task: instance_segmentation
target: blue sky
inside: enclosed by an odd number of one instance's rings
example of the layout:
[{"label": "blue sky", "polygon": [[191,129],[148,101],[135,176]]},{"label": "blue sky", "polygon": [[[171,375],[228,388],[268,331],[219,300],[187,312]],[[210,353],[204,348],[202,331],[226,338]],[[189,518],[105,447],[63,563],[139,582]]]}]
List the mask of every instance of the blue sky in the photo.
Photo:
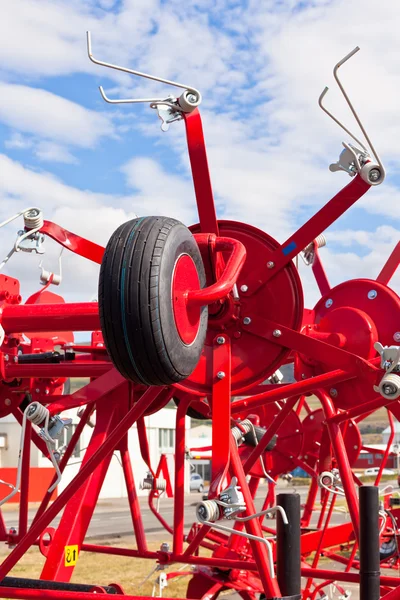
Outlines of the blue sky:
[{"label": "blue sky", "polygon": [[[349,180],[347,175],[330,173],[327,166],[337,160],[345,136],[319,109],[316,101],[325,84],[331,87],[326,103],[353,129],[357,129],[333,81],[332,66],[358,44],[362,49],[343,70],[343,79],[387,167],[388,179],[364,198],[327,232],[328,246],[321,253],[333,284],[349,277],[375,277],[398,239],[400,210],[399,194],[400,44],[398,33],[400,5],[392,0],[382,0],[377,21],[376,4],[369,0],[252,1],[208,0],[15,0],[7,2],[0,25],[0,221],[30,205],[42,207],[45,217],[104,245],[119,224],[137,214],[168,214],[190,225],[197,219],[182,121],[172,125],[168,133],[162,133],[156,113],[147,106],[123,105],[116,107],[103,103],[97,88],[101,83],[111,97],[139,97],[147,94],[168,95],[173,89],[93,65],[86,55],[86,29],[92,30],[94,56],[196,86],[203,93],[202,114],[219,217],[251,222],[282,242]],[[97,268],[82,259],[64,255],[64,280],[59,291],[71,300],[86,300],[96,296]],[[37,257],[19,254],[8,266],[8,272],[22,280],[24,296],[38,287]],[[304,267],[301,272],[309,306],[319,298],[310,273]],[[2,231],[2,254],[7,254],[19,226],[11,225]],[[56,250],[50,242],[44,264],[47,269],[56,266]]]}]

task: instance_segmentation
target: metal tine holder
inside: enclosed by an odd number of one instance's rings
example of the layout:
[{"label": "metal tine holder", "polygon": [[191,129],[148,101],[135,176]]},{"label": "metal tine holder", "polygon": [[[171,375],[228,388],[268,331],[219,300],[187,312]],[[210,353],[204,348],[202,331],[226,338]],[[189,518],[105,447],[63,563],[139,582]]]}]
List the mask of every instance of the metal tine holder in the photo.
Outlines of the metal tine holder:
[{"label": "metal tine holder", "polygon": [[201,93],[195,88],[191,86],[135,70],[105,62],[95,58],[92,53],[91,36],[90,31],[87,31],[87,49],[90,60],[95,64],[123,72],[178,88],[184,89],[184,92],[177,98],[171,95],[159,98],[142,98],[112,99],[108,98],[102,86],[99,86],[100,93],[104,100],[111,104],[142,103],[149,103],[151,108],[157,109],[159,117],[163,122],[161,128],[163,131],[167,131],[171,122],[178,120],[182,118],[182,113],[189,113],[193,111],[200,105],[202,98]]}]

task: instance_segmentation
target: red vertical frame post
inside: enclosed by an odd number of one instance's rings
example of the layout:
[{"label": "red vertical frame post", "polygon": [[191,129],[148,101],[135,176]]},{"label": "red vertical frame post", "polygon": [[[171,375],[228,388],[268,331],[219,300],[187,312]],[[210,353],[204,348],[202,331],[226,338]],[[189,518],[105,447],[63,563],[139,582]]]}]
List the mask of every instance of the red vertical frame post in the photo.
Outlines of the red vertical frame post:
[{"label": "red vertical frame post", "polygon": [[[96,506],[97,500],[113,454],[108,454],[94,471],[66,505],[60,522],[48,551],[47,557],[41,575],[41,579],[68,582],[72,577],[76,560],[70,564],[66,558],[69,547],[73,547],[78,555]],[[108,435],[114,428],[118,421],[118,400],[122,394],[113,392],[97,403],[96,412],[96,425],[82,463],[82,468],[93,454],[101,448]]]},{"label": "red vertical frame post", "polygon": [[204,137],[199,109],[195,109],[192,113],[183,113],[186,129],[188,148],[199,216],[200,226],[202,233],[219,234],[218,225],[212,189],[207,157]]},{"label": "red vertical frame post", "polygon": [[187,410],[191,400],[190,396],[186,396],[180,399],[179,405],[177,409],[176,418],[175,458],[175,485],[174,520],[173,543],[173,548],[174,554],[181,554],[183,551],[184,527],[184,513],[185,509],[184,494],[185,472],[185,423]]},{"label": "red vertical frame post", "polygon": [[[253,551],[254,559],[257,565],[260,578],[265,592],[266,598],[280,598],[281,595],[277,581],[270,572],[267,552],[264,544],[258,541],[249,540]],[[230,437],[231,455],[230,468],[231,474],[236,476],[243,495],[244,501],[246,505],[246,517],[256,513],[253,499],[247,483],[245,474],[235,441],[232,435]],[[251,519],[245,523],[246,531],[250,534],[263,539],[263,533],[259,519]]]},{"label": "red vertical frame post", "polygon": [[224,334],[219,334],[214,338],[213,345],[213,365],[212,406],[212,421],[214,425],[212,429],[212,451],[211,480],[209,494],[209,498],[213,498],[219,494],[229,467],[231,431],[231,351],[230,338]]},{"label": "red vertical frame post", "polygon": [[337,415],[331,399],[324,390],[318,390],[314,393],[319,399],[327,419],[326,423],[334,453],[338,466],[339,471],[347,502],[356,540],[359,541],[359,511],[358,500],[354,485],[353,477],[346,450],[340,425],[330,420],[330,418]]},{"label": "red vertical frame post", "polygon": [[19,518],[18,539],[19,539],[26,534],[28,525],[28,511],[29,491],[30,469],[31,438],[32,423],[28,420],[26,422],[25,435],[23,450],[22,462],[21,483],[20,501],[19,512]]},{"label": "red vertical frame post", "polygon": [[127,492],[133,527],[135,534],[136,541],[139,552],[143,553],[143,552],[147,551],[147,544],[140,506],[135,483],[132,466],[129,453],[128,440],[128,434],[126,434],[122,440],[119,447],[120,454]]}]

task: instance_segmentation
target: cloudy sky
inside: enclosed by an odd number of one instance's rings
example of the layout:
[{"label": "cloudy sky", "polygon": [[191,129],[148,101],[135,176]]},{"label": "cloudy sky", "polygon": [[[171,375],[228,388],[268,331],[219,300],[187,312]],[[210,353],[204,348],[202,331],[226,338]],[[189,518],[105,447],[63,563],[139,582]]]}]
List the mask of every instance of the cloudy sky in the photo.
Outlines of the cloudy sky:
[{"label": "cloudy sky", "polygon": [[[343,69],[343,80],[389,173],[383,185],[373,189],[327,232],[328,246],[321,251],[332,285],[353,277],[375,278],[399,237],[400,199],[399,159],[400,155],[400,3],[390,0],[315,0],[95,0],[4,0],[0,30],[0,221],[29,206],[41,206],[46,218],[104,245],[117,225],[135,215],[162,214],[178,218],[188,225],[198,221],[182,122],[174,123],[167,134],[162,132],[155,112],[147,106],[104,104],[97,89],[101,83],[111,97],[139,97],[145,94],[168,95],[173,89],[94,65],[87,58],[85,32],[91,30],[94,56],[200,88],[204,98],[201,108],[219,217],[246,221],[260,227],[282,242],[350,179],[344,173],[331,174],[327,166],[337,160],[345,134],[318,109],[317,98],[326,84],[330,86],[326,104],[352,129],[357,128],[333,80],[332,66],[358,44],[362,49]],[[85,260],[64,253],[61,292],[68,300],[90,300],[97,295],[97,268]],[[24,297],[38,287],[38,257],[21,253],[8,264],[8,273],[21,278]],[[309,272],[301,269],[308,305],[312,305],[319,297]],[[8,253],[20,223],[2,229],[1,254]],[[58,255],[50,242],[43,266],[55,269]]]}]

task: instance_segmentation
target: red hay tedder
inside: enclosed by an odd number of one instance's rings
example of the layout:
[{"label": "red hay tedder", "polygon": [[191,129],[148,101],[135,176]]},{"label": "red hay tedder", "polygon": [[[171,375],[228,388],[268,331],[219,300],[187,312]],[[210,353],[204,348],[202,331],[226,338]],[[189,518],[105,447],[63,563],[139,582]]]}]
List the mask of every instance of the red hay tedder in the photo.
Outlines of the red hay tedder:
[{"label": "red hay tedder", "polygon": [[[70,251],[101,265],[98,302],[68,303],[47,288],[58,281],[55,274],[42,271],[43,288],[22,304],[18,280],[0,274],[0,417],[12,414],[21,423],[21,446],[16,481],[2,505],[20,490],[19,527],[8,532],[1,517],[0,536],[12,549],[0,566],[0,597],[85,600],[97,592],[127,599],[121,587],[108,581],[106,573],[96,573],[97,581],[86,585],[70,582],[79,553],[91,552],[131,557],[148,559],[166,568],[180,563],[191,565],[186,598],[212,600],[225,591],[237,592],[244,600],[283,598],[301,599],[347,598],[346,584],[359,584],[361,599],[400,599],[400,582],[395,569],[400,563],[398,542],[400,509],[390,490],[378,489],[394,435],[393,416],[400,417],[400,304],[398,295],[388,286],[400,260],[400,243],[396,246],[377,278],[350,280],[331,288],[320,259],[319,248],[326,243],[322,233],[385,176],[384,168],[339,79],[338,70],[359,48],[337,63],[333,74],[366,139],[363,144],[322,105],[327,89],[320,95],[320,105],[356,142],[347,145],[330,171],[345,170],[352,180],[282,245],[262,231],[244,223],[217,219],[199,110],[202,95],[194,88],[99,61],[93,57],[88,33],[88,53],[92,62],[182,88],[182,96],[139,100],[110,100],[100,88],[106,102],[148,102],[158,113],[165,131],[172,121],[184,120],[200,223],[188,228],[175,219],[161,216],[139,217],[118,227],[105,249],[44,219],[40,210],[32,207],[18,214],[25,220],[12,251],[42,252],[46,235]],[[120,453],[137,549],[88,544],[85,538],[113,452]],[[193,509],[193,526],[184,531],[184,466],[190,452],[185,441],[185,415],[212,420],[212,456],[211,480],[208,496]],[[352,469],[363,447],[358,425],[365,417],[385,406],[392,433],[374,485],[363,485]],[[144,417],[163,408],[172,398],[177,405],[174,483],[171,487],[165,460],[152,466]],[[141,455],[150,472],[144,486],[149,492],[149,505],[165,529],[167,540],[157,552],[148,549],[127,440],[128,430],[137,423]],[[28,528],[31,440],[48,457],[55,469],[54,478]],[[79,472],[53,502],[51,498],[83,429],[95,410],[96,423]],[[31,546],[38,545],[46,560],[39,580],[11,577],[9,573]],[[304,505],[296,493],[275,494],[276,479],[300,467],[309,474],[311,482]],[[311,266],[322,296],[313,309],[304,309],[302,286],[294,260],[299,255]],[[81,419],[68,445],[59,453],[54,443],[69,423],[62,412],[79,406]],[[173,523],[167,523],[154,502],[165,492],[174,498]],[[350,518],[331,523],[337,497],[344,497]],[[64,382],[73,377],[89,377],[91,382],[75,393],[67,393]],[[279,367],[294,363],[295,383],[280,382]],[[91,345],[76,346],[72,332],[92,331]],[[162,571],[158,581],[160,591],[182,571]],[[63,514],[57,529],[49,526],[61,510]],[[321,406],[315,411],[308,402],[313,394]],[[262,479],[268,482],[268,493],[262,498]],[[265,520],[276,517],[276,527]]]}]

